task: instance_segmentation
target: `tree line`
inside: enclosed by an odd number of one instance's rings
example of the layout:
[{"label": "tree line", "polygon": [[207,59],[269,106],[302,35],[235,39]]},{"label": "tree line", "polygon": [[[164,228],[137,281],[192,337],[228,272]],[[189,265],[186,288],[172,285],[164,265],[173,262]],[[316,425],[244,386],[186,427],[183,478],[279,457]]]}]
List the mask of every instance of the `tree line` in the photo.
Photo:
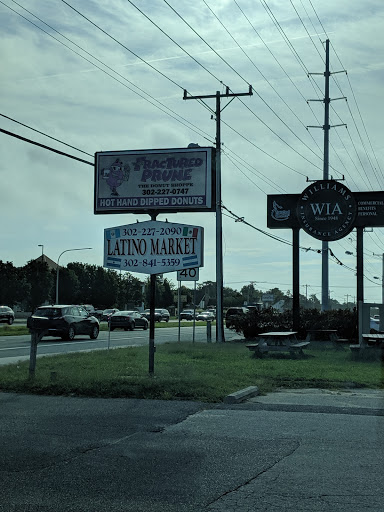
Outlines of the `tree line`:
[{"label": "tree line", "polygon": [[[143,306],[148,309],[150,293],[149,277],[140,280],[128,272],[121,272],[95,265],[73,262],[59,268],[59,303],[64,304],[92,304],[98,309],[114,307],[121,309]],[[36,259],[28,262],[22,267],[15,267],[12,262],[4,262],[0,260],[0,304],[16,307],[24,311],[34,311],[39,305],[56,303],[56,269],[49,268],[47,262]],[[166,278],[156,277],[156,307],[170,309],[178,304],[178,291],[182,299],[182,307],[200,305],[205,308],[216,305],[216,284],[213,280],[196,284],[196,291],[181,284],[179,288]],[[252,283],[242,287],[240,291],[227,287],[223,287],[223,308],[261,303],[263,295],[268,294],[273,296],[274,303],[281,302],[283,309],[291,309],[292,297],[289,291],[285,293],[276,287],[266,292],[255,288]],[[300,295],[300,306],[308,309],[320,309],[320,302],[314,294],[307,297]],[[331,301],[332,310],[343,307],[336,301]]]}]

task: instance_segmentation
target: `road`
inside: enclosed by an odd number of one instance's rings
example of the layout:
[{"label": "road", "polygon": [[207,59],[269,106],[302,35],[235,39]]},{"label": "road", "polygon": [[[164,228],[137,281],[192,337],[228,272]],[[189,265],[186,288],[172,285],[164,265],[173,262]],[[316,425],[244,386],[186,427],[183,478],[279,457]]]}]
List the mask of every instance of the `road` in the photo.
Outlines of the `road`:
[{"label": "road", "polygon": [[[0,469],[2,484],[0,488],[0,512],[304,512],[382,512],[384,499],[383,482],[383,452],[384,410],[368,409],[372,399],[353,391],[334,394],[340,401],[324,403],[324,397],[315,395],[294,398],[296,405],[290,405],[291,393],[286,401],[276,393],[241,405],[204,404],[199,402],[61,397],[0,393],[0,405],[2,424],[0,431]],[[353,407],[346,407],[350,397],[354,400]]]},{"label": "road", "polygon": [[[76,336],[75,341],[63,341],[59,338],[46,337],[38,344],[38,356],[50,354],[56,354],[83,351],[106,349],[108,346],[108,339],[109,335],[108,331],[100,331],[99,336],[97,340],[92,340],[87,336]],[[22,335],[20,336],[0,336],[0,364],[6,364],[29,358],[30,346],[30,335]],[[110,333],[110,339],[109,344],[110,348],[148,345],[149,337],[149,331],[137,330],[133,331],[128,331],[116,330]],[[155,328],[155,344],[159,344],[169,342],[177,342],[179,338],[179,330],[177,327]],[[195,326],[195,342],[207,342],[207,326]],[[182,327],[180,330],[180,341],[193,341],[193,329],[192,322],[190,327]],[[228,340],[238,336],[229,330],[225,329],[225,338]],[[213,326],[212,331],[212,341],[215,341],[215,329]]]}]

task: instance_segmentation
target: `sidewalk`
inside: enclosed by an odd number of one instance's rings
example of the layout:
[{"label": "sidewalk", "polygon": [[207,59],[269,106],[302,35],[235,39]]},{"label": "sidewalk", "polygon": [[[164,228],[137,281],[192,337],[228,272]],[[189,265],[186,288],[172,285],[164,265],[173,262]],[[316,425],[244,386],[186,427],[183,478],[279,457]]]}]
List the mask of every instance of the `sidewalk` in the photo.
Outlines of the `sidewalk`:
[{"label": "sidewalk", "polygon": [[360,409],[364,411],[381,411],[384,416],[384,390],[366,389],[354,389],[338,390],[316,389],[311,388],[309,389],[298,389],[292,390],[282,389],[264,396],[257,396],[249,399],[247,403],[260,404],[270,406],[286,406],[324,408],[333,408],[346,409],[346,412],[352,412],[352,409]]}]

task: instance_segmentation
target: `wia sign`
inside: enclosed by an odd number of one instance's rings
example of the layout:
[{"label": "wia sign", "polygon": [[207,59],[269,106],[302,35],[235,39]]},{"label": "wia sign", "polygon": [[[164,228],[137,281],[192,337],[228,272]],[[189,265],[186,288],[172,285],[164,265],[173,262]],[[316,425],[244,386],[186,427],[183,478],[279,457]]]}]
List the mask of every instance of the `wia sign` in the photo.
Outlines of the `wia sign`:
[{"label": "wia sign", "polygon": [[297,207],[297,215],[302,229],[315,238],[325,241],[332,241],[340,239],[347,235],[353,228],[357,211],[355,199],[351,191],[341,183],[330,180],[323,180],[315,183],[306,188],[299,197]]},{"label": "wia sign", "polygon": [[[348,234],[353,228],[362,227],[384,227],[384,191],[358,192],[352,192],[341,183],[331,180],[315,182],[304,190],[302,194],[267,195],[267,227],[273,229],[304,229],[312,236],[321,240],[337,240]],[[352,214],[355,208],[356,214]]]}]

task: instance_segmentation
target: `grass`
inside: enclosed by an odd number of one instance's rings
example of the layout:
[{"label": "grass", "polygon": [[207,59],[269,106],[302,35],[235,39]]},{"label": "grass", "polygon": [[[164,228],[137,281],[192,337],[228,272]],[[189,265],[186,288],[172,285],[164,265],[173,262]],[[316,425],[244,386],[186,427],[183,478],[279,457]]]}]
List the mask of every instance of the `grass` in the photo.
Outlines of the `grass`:
[{"label": "grass", "polygon": [[339,389],[352,384],[357,387],[384,388],[381,359],[354,360],[349,350],[341,351],[318,349],[308,349],[304,358],[295,360],[287,354],[271,354],[261,359],[254,359],[242,343],[213,344],[189,343],[170,343],[157,346],[155,357],[155,373],[152,377],[148,375],[148,347],[127,348],[42,357],[37,360],[35,380],[28,380],[28,361],[0,367],[0,391],[97,397],[115,397],[192,400],[211,402],[220,402],[228,394],[243,388],[256,385],[262,393],[281,387],[290,388],[318,387],[332,389]]},{"label": "grass", "polygon": [[[0,336],[29,335],[29,329],[25,326],[13,324],[12,326],[6,325],[0,325]],[[176,327],[179,325],[177,320],[173,321],[171,320],[168,322],[156,322],[155,327],[157,329],[159,328]],[[191,321],[181,321],[181,327],[193,327],[193,322]],[[100,331],[108,331],[108,326],[106,322],[102,322],[100,325]],[[196,321],[195,324],[197,326],[202,326],[206,325],[206,322],[202,321]],[[212,325],[216,325],[216,323],[212,321]]]}]

